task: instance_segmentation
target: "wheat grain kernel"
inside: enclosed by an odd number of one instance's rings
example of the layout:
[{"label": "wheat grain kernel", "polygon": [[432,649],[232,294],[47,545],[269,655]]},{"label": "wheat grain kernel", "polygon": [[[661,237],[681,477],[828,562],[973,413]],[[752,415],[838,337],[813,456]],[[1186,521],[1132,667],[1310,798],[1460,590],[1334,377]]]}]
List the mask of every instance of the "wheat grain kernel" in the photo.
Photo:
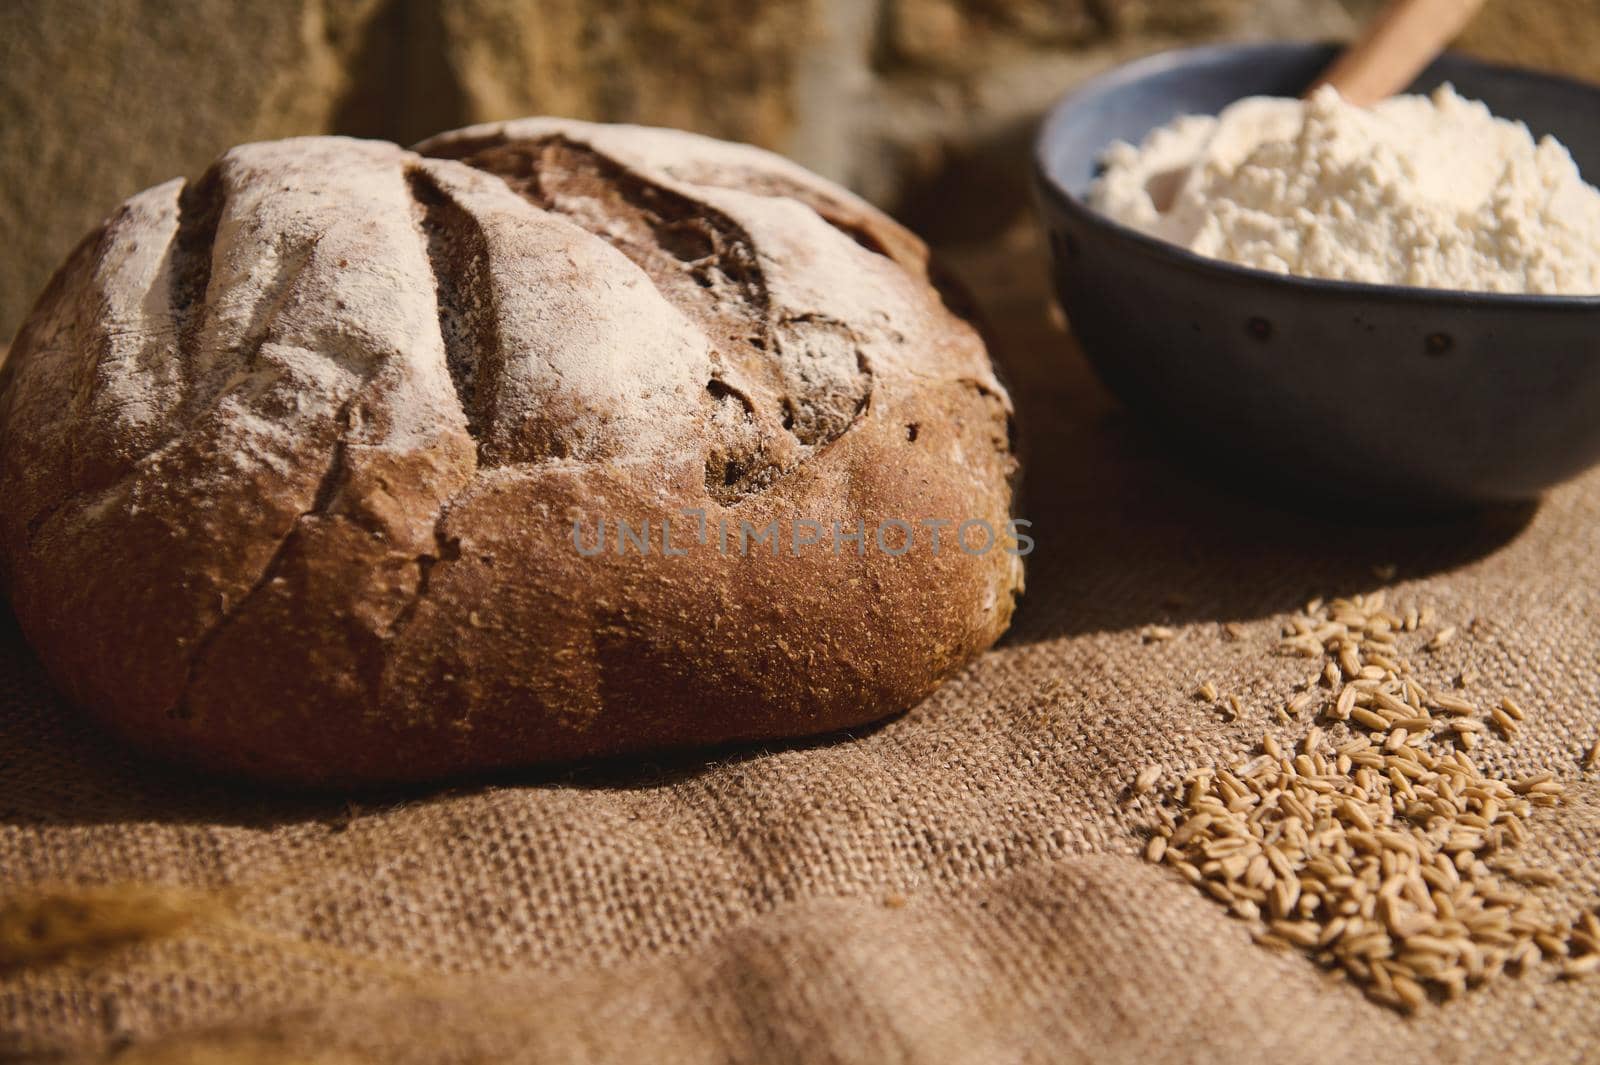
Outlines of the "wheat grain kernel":
[{"label": "wheat grain kernel", "polygon": [[1141,770],[1135,779],[1133,789],[1136,794],[1141,794],[1150,790],[1162,774],[1163,770],[1159,765],[1150,765]]}]

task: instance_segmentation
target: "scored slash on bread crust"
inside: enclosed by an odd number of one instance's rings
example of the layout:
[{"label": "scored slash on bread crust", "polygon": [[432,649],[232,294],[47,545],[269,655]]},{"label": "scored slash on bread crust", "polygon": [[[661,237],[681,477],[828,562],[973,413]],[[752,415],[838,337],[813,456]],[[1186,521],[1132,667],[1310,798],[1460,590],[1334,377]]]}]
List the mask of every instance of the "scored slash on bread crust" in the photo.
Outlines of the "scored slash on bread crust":
[{"label": "scored slash on bread crust", "polygon": [[870,721],[912,705],[1004,631],[1021,584],[1021,562],[1007,552],[726,554],[702,546],[684,557],[575,551],[572,522],[661,520],[692,508],[734,522],[979,520],[1004,528],[1016,469],[1008,442],[1010,406],[974,330],[939,301],[917,238],[857,199],[770,153],[671,131],[533,119],[443,135],[410,152],[385,143],[314,137],[234,148],[195,184],[173,181],[135,196],[72,254],[25,323],[0,381],[0,570],[25,633],[64,692],[143,747],[216,770],[311,786],[422,779],[503,766],[715,742],[813,734]]}]

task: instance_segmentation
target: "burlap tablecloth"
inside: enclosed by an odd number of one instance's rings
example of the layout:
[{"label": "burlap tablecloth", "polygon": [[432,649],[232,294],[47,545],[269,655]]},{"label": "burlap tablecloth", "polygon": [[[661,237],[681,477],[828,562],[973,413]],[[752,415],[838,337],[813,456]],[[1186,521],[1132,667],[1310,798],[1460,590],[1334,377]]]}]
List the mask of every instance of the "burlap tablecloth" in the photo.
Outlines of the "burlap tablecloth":
[{"label": "burlap tablecloth", "polygon": [[[1027,235],[954,262],[987,303],[1022,414],[1029,466],[1025,511],[1038,537],[1023,608],[1004,643],[911,713],[851,739],[528,775],[468,786],[335,800],[274,796],[192,779],[127,757],[54,699],[9,618],[0,623],[0,897],[35,884],[153,883],[222,890],[234,916],[90,957],[0,971],[0,1054],[194,1062],[1159,1062],[1580,1061],[1600,1056],[1600,983],[1509,977],[1407,1020],[1300,957],[1254,946],[1246,927],[1179,878],[1138,858],[1156,800],[1129,794],[1134,773],[1153,762],[1177,772],[1244,752],[1275,722],[1270,712],[1308,666],[1271,653],[1282,616],[1313,594],[1347,594],[1388,584],[1399,601],[1431,601],[1442,620],[1478,626],[1426,663],[1444,678],[1471,664],[1485,693],[1513,693],[1529,712],[1523,735],[1483,757],[1499,770],[1553,769],[1570,787],[1566,807],[1536,813],[1529,857],[1559,870],[1567,899],[1600,901],[1600,791],[1580,763],[1599,726],[1600,474],[1555,492],[1539,507],[1408,526],[1366,507],[1317,518],[1254,501],[1183,466],[1099,392],[1048,317],[1036,247]],[[1247,712],[1231,724],[1191,695],[1202,678],[1241,695]],[[1144,644],[1138,630],[1154,622],[1177,628],[1175,640]]]}]

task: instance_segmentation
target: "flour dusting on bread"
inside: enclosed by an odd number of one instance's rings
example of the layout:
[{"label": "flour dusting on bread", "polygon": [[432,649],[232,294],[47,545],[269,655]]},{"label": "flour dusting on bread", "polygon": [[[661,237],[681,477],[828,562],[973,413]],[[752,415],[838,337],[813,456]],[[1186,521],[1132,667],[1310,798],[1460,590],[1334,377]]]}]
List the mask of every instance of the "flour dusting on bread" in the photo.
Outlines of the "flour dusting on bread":
[{"label": "flour dusting on bread", "polygon": [[132,198],[64,264],[19,335],[0,387],[0,571],[28,637],[65,692],[141,743],[218,768],[295,781],[389,780],[653,747],[826,731],[904,708],[999,635],[1021,582],[1015,556],[726,555],[703,537],[691,558],[574,551],[573,523],[628,521],[659,543],[685,512],[716,522],[1007,521],[1015,464],[1006,435],[1010,409],[975,331],[941,302],[917,238],[854,197],[772,154],[670,131],[531,120],[450,133],[409,151],[380,142],[308,137],[233,148],[196,182],[170,182]]}]

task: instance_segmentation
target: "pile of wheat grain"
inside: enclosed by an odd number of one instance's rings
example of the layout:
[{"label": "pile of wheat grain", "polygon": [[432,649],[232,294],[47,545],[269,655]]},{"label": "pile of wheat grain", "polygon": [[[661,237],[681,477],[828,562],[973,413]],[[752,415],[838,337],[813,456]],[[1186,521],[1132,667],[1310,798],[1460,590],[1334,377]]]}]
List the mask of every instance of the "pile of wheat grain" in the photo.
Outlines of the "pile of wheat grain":
[{"label": "pile of wheat grain", "polygon": [[[1476,706],[1455,693],[1423,685],[1400,648],[1400,636],[1430,626],[1427,611],[1390,612],[1382,593],[1313,603],[1287,624],[1281,649],[1319,661],[1320,674],[1280,710],[1280,721],[1318,708],[1330,731],[1313,725],[1292,750],[1264,735],[1258,757],[1189,774],[1173,797],[1178,807],[1150,840],[1145,856],[1168,865],[1247,921],[1258,922],[1257,940],[1271,946],[1300,948],[1359,982],[1371,998],[1412,1011],[1434,996],[1448,998],[1503,972],[1552,958],[1568,978],[1600,970],[1600,922],[1591,911],[1573,925],[1551,914],[1538,892],[1558,879],[1512,858],[1533,808],[1558,804],[1563,790],[1548,772],[1509,781],[1481,771],[1469,753],[1488,728]],[[1508,697],[1488,711],[1488,721],[1510,740],[1524,714]],[[1455,636],[1454,628],[1436,632],[1427,645],[1437,650]],[[1134,790],[1149,790],[1158,774],[1146,769]],[[1217,690],[1207,682],[1199,694],[1217,703]]]}]

